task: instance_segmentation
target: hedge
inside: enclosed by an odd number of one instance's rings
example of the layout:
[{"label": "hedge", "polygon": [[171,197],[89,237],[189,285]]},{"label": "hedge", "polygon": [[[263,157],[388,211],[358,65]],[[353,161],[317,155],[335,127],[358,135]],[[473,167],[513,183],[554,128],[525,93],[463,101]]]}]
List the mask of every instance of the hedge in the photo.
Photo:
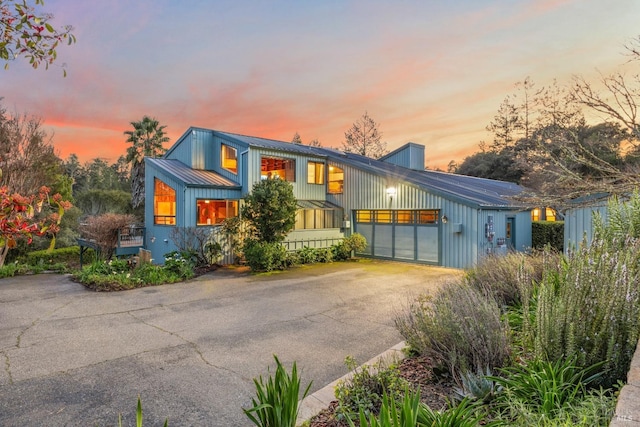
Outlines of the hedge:
[{"label": "hedge", "polygon": [[549,245],[560,252],[563,252],[564,238],[564,221],[532,221],[532,247],[535,249],[542,249],[544,246]]}]

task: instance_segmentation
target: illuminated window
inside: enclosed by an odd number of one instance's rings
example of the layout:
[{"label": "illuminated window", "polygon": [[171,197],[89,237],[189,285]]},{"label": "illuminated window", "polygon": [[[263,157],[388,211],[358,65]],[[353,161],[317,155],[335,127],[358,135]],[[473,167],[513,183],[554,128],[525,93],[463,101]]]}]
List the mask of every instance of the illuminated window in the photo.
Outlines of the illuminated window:
[{"label": "illuminated window", "polygon": [[548,207],[546,208],[545,209],[546,221],[556,221],[556,214],[554,209]]},{"label": "illuminated window", "polygon": [[344,173],[342,169],[336,166],[329,166],[328,181],[328,193],[333,194],[343,194],[344,177]]},{"label": "illuminated window", "polygon": [[356,212],[356,222],[366,223],[370,223],[373,219],[373,215],[372,211],[366,210],[359,210],[357,211]]},{"label": "illuminated window", "polygon": [[154,180],[154,224],[163,225],[176,225],[176,194],[175,190],[160,180],[156,178]]},{"label": "illuminated window", "polygon": [[538,208],[534,208],[531,212],[531,217],[532,221],[539,221],[540,219],[540,209]]},{"label": "illuminated window", "polygon": [[413,211],[407,210],[401,210],[396,212],[396,222],[399,223],[413,223]]},{"label": "illuminated window", "polygon": [[221,158],[222,168],[231,172],[237,175],[237,151],[235,148],[222,144],[221,149]]},{"label": "illuminated window", "polygon": [[437,224],[438,222],[439,211],[435,210],[419,210],[417,215],[419,224]]},{"label": "illuminated window", "polygon": [[295,160],[291,159],[278,158],[274,157],[261,157],[261,179],[270,179],[278,177],[279,178],[291,182],[295,182]]},{"label": "illuminated window", "polygon": [[376,211],[375,214],[375,222],[382,223],[391,223],[392,221],[392,211],[388,210],[382,210],[380,211]]},{"label": "illuminated window", "polygon": [[196,200],[197,207],[197,225],[213,225],[218,224],[229,218],[238,217],[238,200]]},{"label": "illuminated window", "polygon": [[312,184],[324,184],[324,163],[318,162],[308,161],[308,176],[307,183]]}]

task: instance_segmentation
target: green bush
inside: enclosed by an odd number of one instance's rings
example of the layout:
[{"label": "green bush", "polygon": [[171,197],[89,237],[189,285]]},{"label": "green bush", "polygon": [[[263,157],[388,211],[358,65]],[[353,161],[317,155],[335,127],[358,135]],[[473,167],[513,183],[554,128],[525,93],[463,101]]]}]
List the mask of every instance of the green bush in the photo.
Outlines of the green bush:
[{"label": "green bush", "polygon": [[281,270],[287,268],[287,251],[281,243],[277,242],[270,243],[251,239],[246,239],[244,245],[244,255],[247,262],[252,271],[264,271]]},{"label": "green bush", "polygon": [[532,248],[540,250],[548,245],[555,250],[562,253],[564,246],[564,221],[532,221]]},{"label": "green bush", "polygon": [[518,413],[513,412],[513,408],[527,408],[524,412],[541,415],[550,420],[556,418],[561,410],[581,400],[586,394],[588,385],[596,380],[600,374],[592,374],[599,366],[593,366],[589,368],[581,368],[575,365],[571,359],[552,361],[533,360],[524,365],[517,365],[501,369],[502,376],[489,377],[503,387],[503,392],[497,395],[498,409],[503,411],[502,418],[513,419],[518,418]]},{"label": "green bush", "polygon": [[464,277],[465,282],[475,288],[494,297],[501,306],[521,305],[522,301],[522,294],[529,295],[535,283],[540,281],[546,269],[552,269],[558,265],[561,255],[549,251],[543,252],[537,251],[529,255],[518,252],[513,252],[503,256],[488,256],[482,259],[480,263],[472,269],[467,270]]},{"label": "green bush", "polygon": [[345,244],[344,241],[340,241],[340,242],[331,246],[332,255],[334,260],[338,261],[342,261],[347,260],[351,258],[351,252]]},{"label": "green bush", "polygon": [[252,399],[252,408],[242,410],[257,427],[295,427],[298,414],[298,405],[299,399],[304,399],[310,390],[311,382],[306,388],[301,396],[299,396],[301,380],[298,375],[295,361],[293,364],[291,374],[288,374],[275,354],[276,367],[275,377],[270,375],[266,382],[261,376],[253,381],[256,388],[256,397]]},{"label": "green bush", "polygon": [[412,349],[422,355],[431,357],[435,363],[447,367],[454,378],[459,379],[463,372],[498,368],[503,366],[509,359],[511,351],[508,335],[508,325],[500,319],[500,309],[495,299],[463,283],[451,282],[442,286],[435,296],[423,295],[416,300],[411,302],[407,308],[396,316],[395,325]]},{"label": "green bush", "polygon": [[557,360],[561,358],[576,358],[576,363],[582,366],[589,366],[604,361],[602,383],[605,387],[625,379],[640,335],[640,246],[640,242],[630,238],[619,241],[615,237],[612,243],[596,237],[590,245],[583,245],[569,256],[560,271],[548,271],[541,282],[537,298],[536,322],[531,326],[536,355],[547,360]]},{"label": "green bush", "polygon": [[381,362],[374,366],[365,365],[359,368],[353,357],[347,357],[345,361],[346,366],[353,373],[350,378],[339,381],[335,388],[335,395],[339,404],[337,411],[338,418],[355,419],[360,411],[366,415],[378,413],[383,400],[383,395],[388,395],[391,399],[396,400],[400,398],[403,392],[408,386],[408,382],[400,377],[398,369],[395,365],[388,366]]},{"label": "green bush", "polygon": [[332,248],[318,248],[317,250],[316,248],[317,257],[316,255],[317,262],[324,263],[329,263],[333,261],[333,253],[331,249]]},{"label": "green bush", "polygon": [[349,236],[343,239],[343,243],[345,247],[349,252],[354,251],[352,252],[358,253],[363,251],[367,248],[367,243],[366,239],[362,234],[358,233],[354,233]]},{"label": "green bush", "polygon": [[114,259],[109,262],[99,261],[93,263],[85,267],[73,275],[74,279],[97,291],[113,291],[130,289],[152,285],[156,285],[179,282],[185,279],[175,272],[166,269],[162,266],[155,265],[148,263],[142,264],[135,268],[131,268],[127,261]]},{"label": "green bush", "polygon": [[198,261],[191,251],[183,252],[173,251],[164,255],[165,260],[164,269],[177,275],[182,278],[187,279],[194,277],[194,270]]},{"label": "green bush", "polygon": [[296,252],[299,260],[301,264],[311,264],[317,262],[318,254],[315,248],[305,246],[301,249]]}]

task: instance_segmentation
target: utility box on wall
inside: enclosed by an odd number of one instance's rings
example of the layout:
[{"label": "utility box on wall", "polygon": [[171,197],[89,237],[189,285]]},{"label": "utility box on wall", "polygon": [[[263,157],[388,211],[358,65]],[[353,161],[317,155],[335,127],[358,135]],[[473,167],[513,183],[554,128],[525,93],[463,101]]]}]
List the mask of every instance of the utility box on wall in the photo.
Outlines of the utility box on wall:
[{"label": "utility box on wall", "polygon": [[463,229],[463,225],[460,223],[456,223],[452,224],[452,229],[453,233],[462,233]]}]

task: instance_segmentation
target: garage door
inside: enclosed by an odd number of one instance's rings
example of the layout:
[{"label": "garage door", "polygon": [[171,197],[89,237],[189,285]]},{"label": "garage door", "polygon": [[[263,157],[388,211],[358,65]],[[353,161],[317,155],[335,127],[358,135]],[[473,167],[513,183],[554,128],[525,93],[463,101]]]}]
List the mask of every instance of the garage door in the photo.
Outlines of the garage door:
[{"label": "garage door", "polygon": [[440,255],[439,210],[356,210],[355,214],[354,231],[360,233],[367,239],[368,246],[360,255],[398,260],[419,262],[440,265]]}]

